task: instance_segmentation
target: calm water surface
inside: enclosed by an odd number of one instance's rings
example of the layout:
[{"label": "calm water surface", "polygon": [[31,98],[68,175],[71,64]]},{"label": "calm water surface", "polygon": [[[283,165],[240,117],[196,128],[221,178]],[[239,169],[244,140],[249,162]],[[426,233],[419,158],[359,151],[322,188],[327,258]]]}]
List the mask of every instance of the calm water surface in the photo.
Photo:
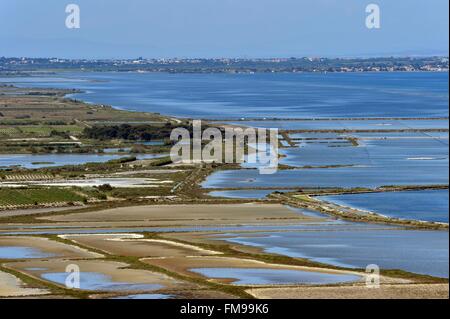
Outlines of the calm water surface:
[{"label": "calm water surface", "polygon": [[220,239],[235,243],[259,247],[270,253],[275,253],[300,258],[307,258],[317,262],[338,266],[354,268],[364,268],[370,264],[376,264],[385,269],[401,269],[416,273],[448,278],[449,268],[449,242],[448,231],[424,231],[385,229],[348,230],[342,229],[335,229],[335,231],[307,231],[267,233],[258,233],[257,236],[242,234],[228,234]]},{"label": "calm water surface", "polygon": [[[0,169],[3,167],[20,166],[20,167],[32,169],[70,165],[80,165],[88,163],[102,163],[121,158],[131,155],[111,155],[89,154],[48,154],[40,155],[22,154],[18,155],[10,154],[0,154]],[[140,159],[150,159],[165,156],[160,154],[142,154],[138,155],[133,155]]]},{"label": "calm water surface", "polygon": [[[101,273],[89,272],[80,272],[80,289],[84,290],[95,291],[131,291],[150,290],[154,290],[162,288],[162,286],[157,284],[137,284],[131,283],[117,282],[113,281],[110,277],[106,275]],[[67,273],[45,273],[40,276],[44,279],[60,284],[65,285],[67,277]]]},{"label": "calm water surface", "polygon": [[12,246],[10,247],[0,247],[0,259],[29,259],[42,258],[46,258],[54,256],[53,254],[46,253],[38,249],[33,248],[29,247],[22,247]]},{"label": "calm water surface", "polygon": [[449,190],[428,190],[426,191],[392,192],[380,193],[354,194],[347,194],[332,196],[318,196],[319,199],[345,206],[352,207],[381,214],[387,216],[397,218],[449,223]]},{"label": "calm water surface", "polygon": [[272,269],[252,268],[195,268],[190,270],[206,277],[212,278],[237,279],[233,284],[240,285],[268,285],[309,284],[331,284],[358,281],[361,277],[354,275],[331,274],[315,272],[311,272],[295,270]]},{"label": "calm water surface", "polygon": [[[273,189],[275,190],[243,190],[221,191],[215,191],[208,193],[209,196],[218,197],[230,198],[245,199],[262,199],[266,198],[266,196],[272,193],[277,191],[278,190]],[[289,190],[280,190],[278,191],[284,192],[289,192]]]},{"label": "calm water surface", "polygon": [[280,118],[308,118],[333,117],[337,118],[358,117],[448,117],[448,73],[355,73],[339,74],[335,73],[323,74],[246,74],[237,75],[223,74],[158,74],[77,72],[50,77],[32,78],[6,78],[1,81],[25,86],[71,88],[82,89],[87,93],[75,94],[75,98],[94,103],[109,104],[118,108],[160,113],[175,116],[205,118],[230,119],[275,117]]}]

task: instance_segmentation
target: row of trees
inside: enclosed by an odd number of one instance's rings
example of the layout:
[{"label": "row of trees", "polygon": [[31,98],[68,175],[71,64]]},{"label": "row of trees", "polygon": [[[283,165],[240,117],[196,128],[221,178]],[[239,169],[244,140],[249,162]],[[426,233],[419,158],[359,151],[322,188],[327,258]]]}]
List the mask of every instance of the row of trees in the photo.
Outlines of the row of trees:
[{"label": "row of trees", "polygon": [[[131,125],[127,124],[111,126],[96,126],[89,128],[85,128],[83,134],[85,138],[101,140],[119,139],[140,141],[161,140],[170,138],[170,135],[173,129],[181,125],[174,126],[172,123],[167,123],[162,126],[140,125]],[[186,124],[185,129],[191,129]]]}]

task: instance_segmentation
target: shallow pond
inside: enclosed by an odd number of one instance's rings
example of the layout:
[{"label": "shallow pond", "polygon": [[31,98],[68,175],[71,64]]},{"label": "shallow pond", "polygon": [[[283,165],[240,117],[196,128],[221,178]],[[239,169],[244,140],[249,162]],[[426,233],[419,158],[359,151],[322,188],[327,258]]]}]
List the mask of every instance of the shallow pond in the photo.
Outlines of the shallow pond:
[{"label": "shallow pond", "polygon": [[263,248],[266,252],[301,258],[305,258],[322,263],[351,268],[364,268],[371,264],[376,264],[382,269],[401,269],[416,273],[448,278],[449,272],[449,234],[445,231],[424,231],[389,229],[361,229],[347,230],[334,228],[335,231],[316,231],[274,232],[259,233],[255,236],[243,234],[229,234],[225,237],[218,236],[219,239],[231,242]]},{"label": "shallow pond", "polygon": [[[34,185],[47,186],[70,187],[96,187],[107,184],[113,187],[118,188],[136,188],[157,187],[161,185],[161,181],[155,179],[147,178],[98,178],[96,179],[92,179],[68,180],[57,182],[37,182],[33,183]],[[163,184],[171,184],[171,181],[163,181]]]},{"label": "shallow pond", "polygon": [[449,223],[449,190],[427,190],[425,191],[391,192],[379,193],[351,194],[347,194],[331,196],[319,196],[318,199],[334,203],[340,205],[359,209],[376,213],[387,216],[396,218]]},{"label": "shallow pond", "polygon": [[[423,185],[448,184],[448,164],[441,161],[430,161],[432,165],[426,166],[420,163],[418,159],[415,163],[411,162],[409,166],[399,168],[394,166],[378,167],[370,167],[363,166],[331,168],[320,168],[292,170],[281,170],[274,174],[268,175],[261,175],[258,170],[234,170],[220,171],[210,175],[202,185],[205,188],[235,188],[239,187],[246,188],[267,188],[288,187],[292,188],[303,187],[341,187],[345,188],[362,187],[374,188],[389,185]],[[414,172],[419,172],[416,176]]]},{"label": "shallow pond", "polygon": [[[141,284],[118,282],[113,281],[110,277],[106,275],[101,273],[91,272],[80,272],[80,289],[84,290],[95,291],[143,291],[154,290],[162,288],[162,286],[157,284]],[[61,273],[45,273],[41,275],[43,279],[57,283],[63,285],[65,285],[68,273],[65,272]]]},{"label": "shallow pond", "polygon": [[139,141],[134,144],[140,145],[139,144],[141,145],[152,146],[161,146],[165,144],[165,142],[160,140],[157,140],[153,141]]},{"label": "shallow pond", "polygon": [[[147,227],[117,228],[100,228],[80,227],[71,229],[67,229],[63,227],[59,229],[52,226],[43,227],[25,226],[20,226],[2,227],[1,235],[53,235],[76,234],[106,234],[129,233],[156,232],[203,232],[208,231],[213,232],[268,231],[288,231],[297,230],[320,231],[343,229],[349,230],[374,229],[390,227],[383,225],[362,224],[350,223],[340,220],[331,220],[323,222],[285,225],[247,225],[216,227],[209,227],[205,226],[195,227]],[[306,213],[305,215],[315,216],[315,213]]]},{"label": "shallow pond", "polygon": [[272,193],[277,191],[284,192],[288,192],[291,190],[279,190],[273,189],[275,190],[241,190],[219,191],[215,191],[208,193],[209,196],[218,197],[228,198],[245,199],[262,199],[266,198],[266,196]]},{"label": "shallow pond", "polygon": [[[280,163],[296,167],[304,167],[345,165],[350,167],[313,168],[297,170],[280,170],[274,174],[262,175],[256,170],[231,170],[219,171],[209,176],[202,185],[206,188],[263,188],[294,187],[366,187],[370,188],[389,185],[415,185],[448,184],[449,158],[448,144],[444,143],[440,140],[429,138],[423,139],[406,138],[402,139],[392,139],[364,140],[360,146],[356,147],[351,146],[337,147],[327,143],[301,143],[301,146],[287,149],[281,149],[280,153],[286,156],[280,159]],[[255,167],[255,165],[245,164],[244,168]]]},{"label": "shallow pond", "polygon": [[244,121],[228,122],[225,124],[231,124],[235,125],[270,129],[289,130],[322,131],[325,130],[395,130],[420,129],[449,129],[449,124],[447,120],[416,120],[299,120],[277,121]]},{"label": "shallow pond", "polygon": [[0,247],[0,259],[28,259],[45,258],[52,257],[55,255],[47,253],[46,253],[38,249],[33,248],[29,247],[8,246],[6,247]]},{"label": "shallow pond", "polygon": [[[84,154],[45,154],[41,155],[21,154],[2,154],[0,157],[0,169],[3,167],[10,167],[17,166],[30,169],[71,165],[82,165],[88,163],[102,163],[126,157],[128,155]],[[135,156],[139,159],[148,159],[157,158],[165,156],[160,154],[143,154]]]},{"label": "shallow pond", "polygon": [[238,285],[270,285],[309,284],[319,285],[320,284],[331,284],[357,281],[362,277],[355,275],[331,274],[315,272],[301,271],[297,270],[275,269],[251,268],[195,268],[189,270],[198,273],[206,277],[212,278],[229,279],[238,279],[232,283]]},{"label": "shallow pond", "polygon": [[296,166],[349,165],[363,165],[377,167],[381,170],[386,166],[396,165],[399,169],[408,168],[417,170],[412,172],[419,175],[421,167],[437,165],[441,163],[448,165],[448,144],[444,143],[440,140],[429,137],[414,138],[414,136],[394,139],[386,139],[382,138],[378,139],[362,140],[359,141],[359,146],[355,147],[350,144],[346,144],[339,140],[319,141],[306,141],[300,142],[300,147],[285,149],[280,149],[281,154],[286,155],[280,162],[287,165]]}]

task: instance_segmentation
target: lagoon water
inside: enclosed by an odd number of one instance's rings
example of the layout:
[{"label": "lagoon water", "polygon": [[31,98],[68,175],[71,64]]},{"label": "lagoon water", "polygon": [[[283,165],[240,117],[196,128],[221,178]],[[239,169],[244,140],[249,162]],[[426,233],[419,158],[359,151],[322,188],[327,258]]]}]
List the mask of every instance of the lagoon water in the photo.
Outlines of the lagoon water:
[{"label": "lagoon water", "polygon": [[[427,117],[448,117],[448,73],[377,73],[317,74],[174,74],[102,73],[80,72],[36,78],[9,78],[0,80],[22,86],[73,88],[86,91],[71,97],[93,103],[107,104],[124,109],[162,113],[166,115],[235,121],[244,118],[351,118],[408,117],[416,120],[326,121],[281,121],[237,122],[239,124],[302,130],[340,129],[381,130],[398,129],[448,129],[448,120],[418,120]],[[344,146],[335,148],[322,145],[300,143],[300,147],[284,150],[288,156],[281,162],[294,166],[317,165],[357,165],[352,167],[285,170],[273,175],[260,175],[257,170],[232,170],[218,172],[209,177],[203,185],[208,188],[293,187],[307,186],[316,187],[375,187],[386,185],[448,184],[448,132],[438,132],[420,135],[411,133],[375,136],[370,133],[362,133],[367,140],[359,147]],[[229,234],[225,240],[261,247],[269,252],[310,259],[339,266],[364,267],[374,263],[385,269],[399,269],[448,278],[448,232],[400,230],[393,227],[355,224],[337,221],[309,225],[212,227],[99,229],[42,229],[33,231],[17,230],[9,234],[46,234],[163,231],[264,231],[256,236],[241,234]],[[0,167],[19,164],[27,167],[32,162],[54,162],[63,165],[93,162],[99,155],[77,161],[66,159],[58,161],[51,155],[50,159],[26,159],[22,164],[19,157],[2,163],[4,156],[0,156]],[[120,289],[130,285],[121,283],[117,286],[99,274],[89,274],[84,286],[91,289]],[[239,279],[261,280],[261,274],[240,274]],[[49,279],[64,283],[66,274],[49,274]],[[263,274],[263,280],[273,280],[270,274]],[[396,204],[400,207],[406,203],[403,199]],[[107,161],[104,154],[98,161]],[[395,138],[385,141],[382,136]],[[373,205],[368,199],[364,204]],[[42,166],[30,165],[35,169]],[[423,135],[430,137],[422,140]]]},{"label": "lagoon water", "polygon": [[256,170],[231,170],[219,171],[209,176],[202,185],[206,188],[237,188],[264,187],[268,188],[287,187],[342,187],[346,188],[359,187],[367,187],[372,188],[391,185],[417,185],[448,184],[449,162],[449,145],[433,138],[419,139],[409,138],[401,139],[384,139],[366,140],[359,146],[327,144],[325,140],[320,143],[307,143],[301,142],[299,147],[281,149],[280,153],[287,155],[279,161],[292,167],[347,165],[346,167],[313,168],[289,170],[281,170],[271,175],[262,175]]},{"label": "lagoon water", "polygon": [[341,140],[332,140],[300,141],[300,147],[288,148],[279,151],[287,157],[281,159],[281,163],[293,166],[347,165],[364,165],[368,167],[377,167],[381,171],[387,167],[395,167],[399,170],[408,170],[411,174],[416,176],[422,174],[422,169],[433,167],[440,171],[435,173],[445,174],[446,167],[448,171],[449,155],[448,143],[444,143],[439,139],[431,138],[418,138],[410,136],[405,136],[402,138],[384,138],[364,140],[359,141],[360,145],[356,147],[345,143]]},{"label": "lagoon water", "polygon": [[[71,165],[80,165],[88,163],[104,163],[113,160],[118,159],[132,155],[129,154],[114,155],[86,154],[42,154],[37,155],[27,154],[0,154],[0,169],[6,167],[19,166],[24,168],[33,169]],[[133,155],[138,159],[150,159],[165,156],[160,154],[142,154],[138,155]]]},{"label": "lagoon water", "polygon": [[[395,185],[425,185],[448,184],[448,164],[436,163],[436,165],[427,166],[410,164],[409,167],[396,167],[358,166],[354,167],[299,169],[289,170],[279,170],[277,173],[269,175],[261,175],[258,170],[230,170],[217,172],[208,177],[202,185],[205,188],[235,188],[268,187],[272,188],[283,187],[295,188],[300,187],[340,187],[344,188],[363,187],[374,188],[382,186]],[[416,176],[414,172],[420,172]]]},{"label": "lagoon water", "polygon": [[[277,191],[278,190],[275,189],[271,190],[241,190],[219,191],[215,191],[208,193],[209,196],[218,197],[228,198],[243,199],[262,199],[266,198],[266,196]],[[290,190],[279,190],[283,192],[287,192]]]},{"label": "lagoon water", "polygon": [[[162,288],[162,286],[157,284],[137,284],[131,283],[117,282],[113,281],[110,277],[101,273],[89,272],[80,272],[80,289],[84,290],[95,291],[145,291],[156,290]],[[40,276],[44,279],[55,282],[62,285],[65,285],[67,277],[67,273],[63,272],[64,273],[45,273]]]},{"label": "lagoon water", "polygon": [[335,229],[335,231],[306,231],[266,233],[259,233],[255,235],[237,234],[228,233],[226,237],[217,238],[231,242],[263,248],[267,252],[301,258],[307,258],[317,262],[338,266],[354,268],[364,268],[368,265],[375,264],[382,269],[401,269],[412,272],[429,275],[448,278],[449,274],[449,256],[448,252],[449,246],[449,234],[445,231],[425,231],[386,229],[378,229],[354,231],[342,229]]},{"label": "lagoon water", "polygon": [[325,131],[328,130],[366,130],[383,131],[387,130],[436,129],[449,129],[449,124],[448,120],[442,119],[438,119],[428,120],[420,119],[388,120],[382,119],[380,120],[289,120],[285,121],[279,120],[275,121],[271,120],[259,121],[247,121],[243,120],[239,121],[228,121],[224,123],[230,124],[253,127],[270,129],[289,130]]},{"label": "lagoon water", "polygon": [[332,284],[359,281],[358,280],[362,277],[355,275],[329,274],[325,273],[294,270],[278,269],[248,268],[195,268],[189,270],[210,278],[229,279],[238,279],[232,283],[238,285],[269,285],[310,284],[318,285],[323,284]]},{"label": "lagoon water", "polygon": [[360,117],[412,117],[416,118],[433,117],[448,117],[448,73],[339,73],[317,74],[190,74],[79,72],[30,78],[5,78],[0,81],[24,86],[84,89],[85,93],[75,94],[75,98],[94,103],[107,104],[124,109],[163,113],[174,116],[219,119],[268,118],[319,118],[332,117],[337,118]]},{"label": "lagoon water", "polygon": [[46,253],[34,248],[28,247],[19,247],[16,246],[12,247],[0,247],[0,259],[27,259],[42,258],[46,258],[54,256],[53,254]]},{"label": "lagoon water", "polygon": [[319,196],[318,198],[322,200],[335,203],[341,205],[378,213],[383,215],[396,218],[448,223],[449,221],[449,191],[448,190],[433,190],[419,191],[397,192],[374,193],[356,194],[347,194],[331,196]]}]

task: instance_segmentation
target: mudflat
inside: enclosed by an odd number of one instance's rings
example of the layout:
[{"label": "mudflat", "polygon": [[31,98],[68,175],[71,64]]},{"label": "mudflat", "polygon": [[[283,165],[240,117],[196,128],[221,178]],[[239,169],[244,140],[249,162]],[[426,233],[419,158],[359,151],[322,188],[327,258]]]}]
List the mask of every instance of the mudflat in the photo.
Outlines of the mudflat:
[{"label": "mudflat", "polygon": [[383,285],[378,289],[368,288],[364,286],[350,286],[328,287],[310,287],[288,288],[264,288],[247,290],[248,293],[259,299],[449,299],[449,284],[396,284],[394,285]]},{"label": "mudflat", "polygon": [[9,297],[37,296],[42,295],[49,294],[50,292],[44,289],[32,288],[29,287],[18,278],[8,273],[0,271],[0,298]]},{"label": "mudflat", "polygon": [[171,257],[217,255],[221,253],[203,249],[193,245],[183,244],[167,240],[155,239],[145,239],[143,235],[135,234],[92,234],[88,235],[65,235],[60,237],[67,239],[87,247],[102,251],[109,254],[121,256],[144,257]]},{"label": "mudflat", "polygon": [[[125,290],[138,291],[155,290],[167,288],[185,288],[192,285],[171,278],[166,275],[146,270],[130,269],[128,264],[122,262],[118,262],[98,260],[56,260],[46,261],[40,260],[38,261],[15,262],[4,264],[5,268],[13,269],[40,280],[44,279],[48,281],[45,276],[49,274],[61,274],[63,278],[67,277],[66,269],[70,265],[76,265],[80,271],[80,278],[83,283],[89,274],[96,274],[101,276],[104,286],[100,286],[96,281],[97,287],[91,290],[102,290],[109,285],[114,284],[123,284]],[[65,286],[64,282],[57,282],[53,281],[51,282],[64,288]]]},{"label": "mudflat", "polygon": [[161,226],[174,226],[221,225],[250,224],[252,225],[267,224],[271,225],[309,222],[315,222],[320,220],[319,218],[303,215],[300,211],[296,211],[280,204],[269,204],[248,203],[244,204],[212,204],[204,205],[200,204],[190,205],[163,205],[141,206],[117,208],[84,213],[78,213],[63,215],[57,215],[39,218],[56,222],[90,222],[103,223],[107,221],[114,222],[131,222],[142,221]]},{"label": "mudflat", "polygon": [[[94,258],[99,258],[103,257],[102,255],[82,249],[78,247],[69,245],[42,237],[28,237],[12,236],[10,237],[0,237],[0,248],[6,249],[10,249],[15,252],[15,256],[4,258],[7,259],[21,259],[38,258],[42,259],[59,258],[81,259]],[[25,249],[25,253],[22,257],[18,251],[19,248]]]},{"label": "mudflat", "polygon": [[164,268],[168,270],[190,276],[202,276],[197,273],[189,271],[194,268],[245,268],[250,269],[254,268],[263,269],[276,269],[295,270],[311,272],[317,272],[327,274],[348,274],[360,276],[361,274],[356,272],[310,267],[296,266],[292,266],[276,264],[271,264],[255,260],[249,259],[226,257],[220,257],[206,256],[204,257],[169,258],[159,259],[155,259],[149,258],[141,259],[142,262],[152,265]]}]

